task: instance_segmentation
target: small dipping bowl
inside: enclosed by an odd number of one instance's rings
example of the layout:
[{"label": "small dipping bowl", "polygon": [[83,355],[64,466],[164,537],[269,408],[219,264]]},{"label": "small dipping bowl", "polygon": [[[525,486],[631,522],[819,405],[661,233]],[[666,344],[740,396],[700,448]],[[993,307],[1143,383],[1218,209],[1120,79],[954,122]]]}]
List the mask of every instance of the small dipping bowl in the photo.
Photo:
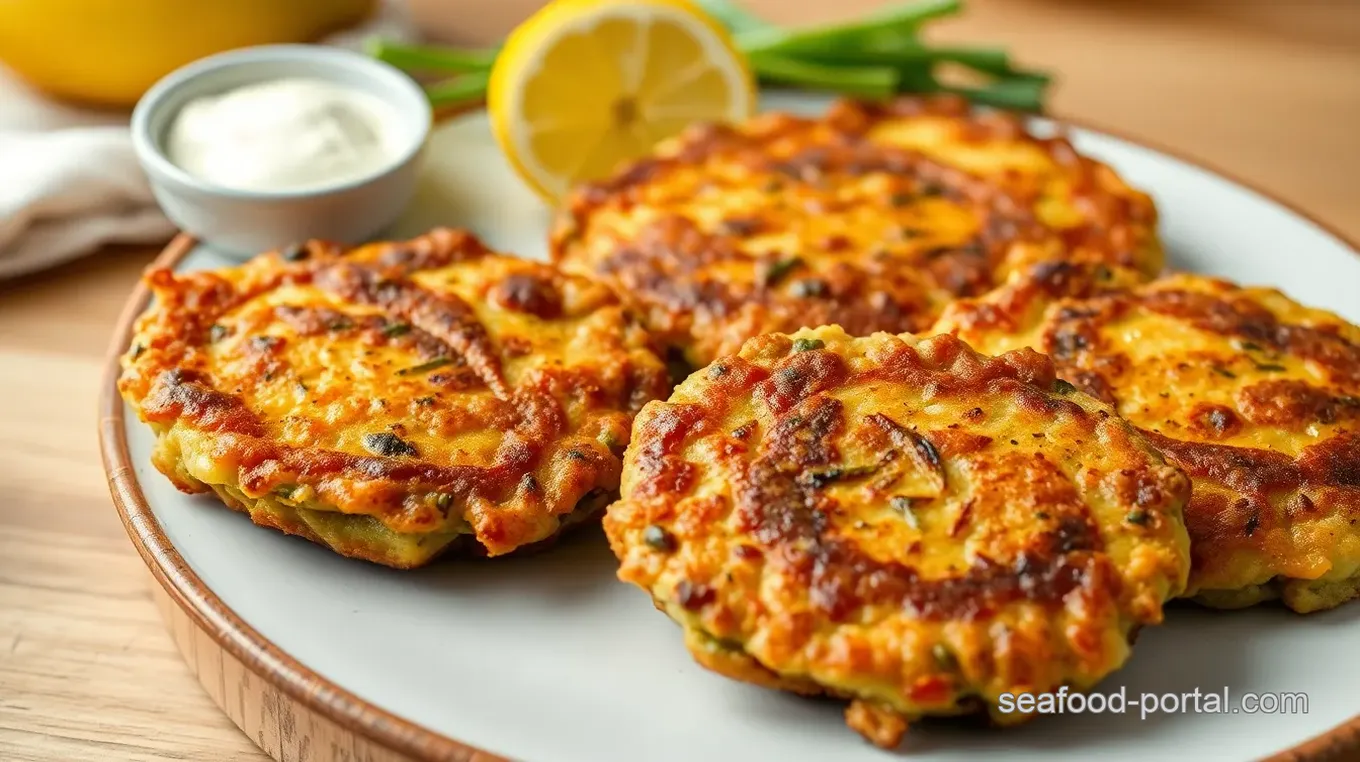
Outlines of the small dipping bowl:
[{"label": "small dipping bowl", "polygon": [[[313,238],[360,244],[396,220],[413,196],[423,150],[431,128],[432,110],[422,89],[404,73],[382,62],[343,49],[310,45],[272,45],[239,49],[207,57],[180,68],[156,83],[140,100],[133,111],[131,129],[135,150],[160,207],[178,227],[214,248],[241,258]],[[186,172],[167,158],[165,139],[180,110],[192,100],[245,86],[283,78],[318,79],[374,96],[392,111],[395,147],[389,161],[369,174],[342,182],[295,190],[269,191],[242,190],[220,186]]]}]

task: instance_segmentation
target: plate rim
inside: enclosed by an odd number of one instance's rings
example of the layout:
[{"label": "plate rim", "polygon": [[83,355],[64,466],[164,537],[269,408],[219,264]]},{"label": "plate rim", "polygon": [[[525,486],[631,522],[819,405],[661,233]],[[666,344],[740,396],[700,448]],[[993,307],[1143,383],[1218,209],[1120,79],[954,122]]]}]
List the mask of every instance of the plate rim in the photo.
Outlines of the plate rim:
[{"label": "plate rim", "polygon": [[[128,445],[125,406],[115,384],[121,372],[119,359],[131,341],[135,320],[150,304],[151,295],[144,278],[139,278],[114,327],[101,377],[99,438],[101,458],[114,505],[132,544],[158,584],[195,625],[232,656],[294,700],[331,721],[391,751],[422,762],[512,762],[507,758],[449,737],[387,711],[346,690],[306,666],[261,635],[234,612],[189,567],[156,518],[136,478]],[[1178,150],[1088,120],[1043,113],[1061,134],[1073,128],[1109,136],[1179,161],[1245,188],[1320,228],[1360,258],[1360,242],[1292,202],[1232,172]],[[1266,762],[1324,762],[1342,759],[1341,754],[1360,751],[1360,717],[1360,713],[1333,728],[1262,760]],[[198,241],[181,231],[145,269],[173,267],[192,252]]]}]

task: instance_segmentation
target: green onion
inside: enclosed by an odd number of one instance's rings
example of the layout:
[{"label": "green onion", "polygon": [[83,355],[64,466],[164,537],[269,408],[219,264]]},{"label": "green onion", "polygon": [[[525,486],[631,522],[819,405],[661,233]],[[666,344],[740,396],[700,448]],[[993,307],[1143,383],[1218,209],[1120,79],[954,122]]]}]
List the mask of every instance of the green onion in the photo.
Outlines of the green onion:
[{"label": "green onion", "polygon": [[794,269],[802,264],[802,259],[796,256],[773,262],[763,274],[761,281],[762,285],[767,286],[772,286],[776,284]]},{"label": "green onion", "polygon": [[399,68],[410,71],[476,72],[491,68],[499,49],[466,49],[397,44],[379,39],[370,39],[365,44],[365,50],[369,55]]},{"label": "green onion", "polygon": [[484,98],[489,78],[489,71],[467,73],[452,80],[445,81],[425,88],[432,105],[436,107],[462,105],[477,102]]},{"label": "green onion", "polygon": [[833,66],[845,65],[856,66],[883,66],[898,67],[933,63],[937,61],[961,64],[983,73],[998,75],[1009,75],[1014,73],[1008,55],[1004,50],[993,48],[982,48],[974,49],[951,47],[932,48],[915,39],[911,38],[886,45],[864,46],[850,46],[836,50],[810,51],[801,59]]},{"label": "green onion", "polygon": [[[926,44],[919,36],[922,27],[930,21],[960,12],[962,0],[914,0],[847,22],[785,28],[768,23],[732,0],[698,0],[700,7],[730,32],[761,84],[824,91],[865,98],[886,98],[899,93],[955,93],[979,105],[1033,112],[1041,111],[1050,80],[1046,73],[1015,68],[1006,51],[1000,48]],[[447,78],[431,82],[424,87],[433,106],[446,107],[474,104],[485,98],[489,73],[500,47],[468,48],[406,45],[383,40],[370,40],[366,47],[370,55],[414,74],[445,74]],[[936,67],[942,64],[962,66],[981,76],[984,84],[963,87],[940,81]]]},{"label": "green onion", "polygon": [[861,20],[785,30],[768,26],[736,34],[738,47],[748,53],[764,51],[795,55],[819,50],[840,49],[870,40],[883,41],[890,35],[903,33],[912,34],[922,22],[957,12],[960,8],[960,0],[919,0],[915,2],[877,12]]},{"label": "green onion", "polygon": [[868,97],[885,97],[898,92],[898,73],[889,67],[838,67],[761,52],[753,52],[748,56],[748,60],[760,79],[770,84],[782,84],[817,90],[827,90],[849,95]]},{"label": "green onion", "polygon": [[396,373],[401,376],[424,373],[452,364],[452,359],[441,356],[420,364],[398,370]]},{"label": "green onion", "polygon": [[387,324],[382,327],[381,331],[387,338],[395,338],[406,334],[410,332],[411,328],[410,324],[403,322],[393,322]]},{"label": "green onion", "polygon": [[1049,83],[1047,77],[1018,77],[996,82],[981,88],[943,88],[944,91],[959,94],[980,105],[1023,111],[1039,111],[1044,92]]}]

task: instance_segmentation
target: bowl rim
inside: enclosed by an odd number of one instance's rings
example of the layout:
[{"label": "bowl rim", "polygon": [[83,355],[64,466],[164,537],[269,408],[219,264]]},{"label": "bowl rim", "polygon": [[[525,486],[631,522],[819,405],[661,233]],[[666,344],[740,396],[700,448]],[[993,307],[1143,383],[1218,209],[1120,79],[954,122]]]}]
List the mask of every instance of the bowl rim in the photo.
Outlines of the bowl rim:
[{"label": "bowl rim", "polygon": [[[370,184],[415,160],[429,139],[434,118],[433,109],[419,84],[402,71],[384,62],[347,49],[317,44],[278,44],[242,47],[198,59],[167,74],[150,87],[134,107],[130,122],[133,145],[139,162],[154,183],[168,184],[178,189],[238,200],[283,201],[315,198],[348,191]],[[357,71],[379,79],[386,86],[376,96],[393,109],[396,118],[416,123],[416,129],[409,143],[373,170],[342,181],[294,189],[272,190],[253,190],[231,187],[212,182],[191,174],[171,161],[152,133],[152,119],[164,110],[166,102],[173,94],[209,73],[263,62],[322,62],[333,67]],[[322,74],[314,77],[346,87],[353,87],[348,82]]]}]

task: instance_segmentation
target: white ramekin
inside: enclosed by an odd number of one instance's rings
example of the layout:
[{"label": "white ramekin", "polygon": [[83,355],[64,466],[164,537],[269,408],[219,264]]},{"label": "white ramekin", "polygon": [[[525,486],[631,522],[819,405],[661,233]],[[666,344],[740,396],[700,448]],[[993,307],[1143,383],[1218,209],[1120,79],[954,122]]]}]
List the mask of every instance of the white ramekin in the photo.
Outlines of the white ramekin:
[{"label": "white ramekin", "polygon": [[[419,85],[395,68],[360,54],[336,48],[311,45],[272,45],[239,49],[201,59],[171,73],[153,86],[138,103],[132,115],[132,142],[160,207],[177,226],[213,247],[238,256],[248,256],[315,237],[351,244],[364,241],[395,221],[412,198],[420,162],[432,123],[432,109]],[[386,165],[365,176],[329,186],[287,191],[249,191],[222,187],[188,174],[168,160],[163,147],[165,136],[176,114],[190,100],[250,84],[285,77],[317,78],[368,93],[392,107],[400,131],[397,150]]]}]

